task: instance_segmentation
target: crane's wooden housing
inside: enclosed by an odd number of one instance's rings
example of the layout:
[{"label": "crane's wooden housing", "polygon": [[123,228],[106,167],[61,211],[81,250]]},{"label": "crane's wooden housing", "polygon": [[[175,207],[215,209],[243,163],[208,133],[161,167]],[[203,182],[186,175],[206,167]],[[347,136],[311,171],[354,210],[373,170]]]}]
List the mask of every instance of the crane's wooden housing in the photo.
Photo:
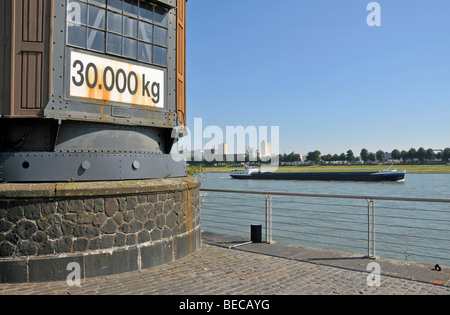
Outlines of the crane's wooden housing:
[{"label": "crane's wooden housing", "polygon": [[186,120],[185,52],[186,0],[5,0],[0,3],[0,70],[0,181],[21,182],[75,180],[85,181],[175,177],[186,176],[186,164],[177,153],[177,137]]}]

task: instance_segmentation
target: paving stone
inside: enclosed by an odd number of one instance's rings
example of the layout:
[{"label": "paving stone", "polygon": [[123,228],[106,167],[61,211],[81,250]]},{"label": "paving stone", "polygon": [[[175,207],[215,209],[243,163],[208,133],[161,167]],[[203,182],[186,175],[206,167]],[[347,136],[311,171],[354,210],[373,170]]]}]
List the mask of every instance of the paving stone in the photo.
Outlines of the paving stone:
[{"label": "paving stone", "polygon": [[[450,295],[449,282],[445,285],[438,285],[425,280],[421,281],[405,278],[382,275],[380,287],[368,287],[367,280],[368,272],[354,269],[348,269],[343,266],[319,264],[297,258],[269,255],[270,249],[266,248],[260,252],[250,245],[246,251],[245,246],[234,249],[209,243],[204,239],[202,248],[189,256],[154,267],[121,274],[85,279],[79,287],[68,287],[65,281],[31,284],[0,284],[0,295],[57,294],[88,295],[133,294],[144,294],[161,295],[165,294],[184,295],[222,295],[227,294],[236,295],[324,295]],[[284,246],[279,243],[266,246]],[[100,269],[103,262],[99,262]],[[309,252],[308,257],[313,253]]]}]

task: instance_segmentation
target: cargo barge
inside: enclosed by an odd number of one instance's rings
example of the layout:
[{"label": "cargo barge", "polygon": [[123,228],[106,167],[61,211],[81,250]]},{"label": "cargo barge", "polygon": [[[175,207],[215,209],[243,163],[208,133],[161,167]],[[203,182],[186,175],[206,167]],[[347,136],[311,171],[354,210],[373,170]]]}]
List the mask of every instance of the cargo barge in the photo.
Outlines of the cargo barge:
[{"label": "cargo barge", "polygon": [[236,170],[231,173],[230,176],[235,179],[260,180],[281,180],[324,181],[349,181],[372,182],[384,182],[403,181],[407,171],[387,170],[383,170],[376,172],[296,172],[278,173],[261,171],[256,168],[247,167],[243,170]]}]

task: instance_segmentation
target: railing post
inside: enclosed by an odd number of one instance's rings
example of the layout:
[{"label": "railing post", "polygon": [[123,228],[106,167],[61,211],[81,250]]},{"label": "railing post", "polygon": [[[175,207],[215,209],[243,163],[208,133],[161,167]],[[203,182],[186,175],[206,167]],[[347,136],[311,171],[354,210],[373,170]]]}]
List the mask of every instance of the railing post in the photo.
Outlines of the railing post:
[{"label": "railing post", "polygon": [[272,196],[267,194],[265,194],[265,206],[266,226],[266,243],[272,243]]},{"label": "railing post", "polygon": [[370,198],[366,198],[368,205],[368,229],[367,227],[368,235],[368,252],[367,257],[373,259],[375,259],[376,254],[375,245],[375,201]]}]

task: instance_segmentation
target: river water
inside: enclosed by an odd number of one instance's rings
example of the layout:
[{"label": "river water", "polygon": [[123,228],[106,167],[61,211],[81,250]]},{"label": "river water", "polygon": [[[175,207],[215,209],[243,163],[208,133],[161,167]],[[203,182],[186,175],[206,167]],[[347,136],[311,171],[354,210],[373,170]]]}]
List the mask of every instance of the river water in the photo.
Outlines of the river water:
[{"label": "river water", "polygon": [[[272,196],[272,238],[277,242],[320,248],[346,251],[361,254],[368,254],[368,204],[366,199],[346,199]],[[377,256],[426,263],[450,266],[450,203],[391,201],[375,200],[375,247]],[[331,195],[347,195],[367,197],[384,197],[450,199],[450,174],[406,174],[405,181],[372,183],[368,182],[296,181],[275,181],[241,180],[232,179],[227,173],[208,173],[198,177],[202,182],[201,188],[247,191],[280,192]],[[250,238],[250,224],[261,224],[265,234],[265,197],[261,195],[234,194],[213,192],[202,192],[202,230],[230,234]]]}]

